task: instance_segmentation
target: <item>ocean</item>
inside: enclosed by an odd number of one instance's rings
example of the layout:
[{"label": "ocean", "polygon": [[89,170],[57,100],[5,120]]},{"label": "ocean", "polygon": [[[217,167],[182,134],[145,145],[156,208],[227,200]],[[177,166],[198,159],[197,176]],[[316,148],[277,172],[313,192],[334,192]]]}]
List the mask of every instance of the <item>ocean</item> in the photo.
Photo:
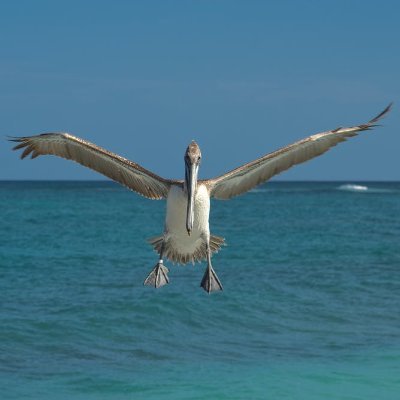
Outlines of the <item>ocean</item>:
[{"label": "ocean", "polygon": [[143,286],[143,281],[157,261],[157,256],[145,239],[162,233],[166,202],[147,200],[111,182],[0,182],[0,399],[90,399],[400,399],[400,182],[271,182],[231,201],[212,201],[210,223],[212,233],[226,238],[227,245],[213,258],[213,264],[225,291],[209,295],[199,287],[206,263],[182,267],[168,262],[170,284],[157,290]]}]

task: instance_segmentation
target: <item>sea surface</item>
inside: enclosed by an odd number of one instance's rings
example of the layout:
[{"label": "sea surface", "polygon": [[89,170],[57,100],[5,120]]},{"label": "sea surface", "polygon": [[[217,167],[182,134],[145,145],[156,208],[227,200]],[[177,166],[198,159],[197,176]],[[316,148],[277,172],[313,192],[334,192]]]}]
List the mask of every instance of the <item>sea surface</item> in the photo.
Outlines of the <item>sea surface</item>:
[{"label": "sea surface", "polygon": [[145,239],[162,233],[165,210],[165,202],[147,200],[111,182],[0,182],[0,399],[90,399],[363,399],[400,400],[400,183],[382,182],[325,182],[311,183],[271,182],[231,201],[213,201],[210,220],[212,233],[226,238],[227,244],[212,260],[224,287],[224,292],[208,295],[199,286],[205,267],[204,263],[184,267],[165,263],[170,269],[170,284],[157,290],[143,286],[143,280],[156,263],[157,256]]}]

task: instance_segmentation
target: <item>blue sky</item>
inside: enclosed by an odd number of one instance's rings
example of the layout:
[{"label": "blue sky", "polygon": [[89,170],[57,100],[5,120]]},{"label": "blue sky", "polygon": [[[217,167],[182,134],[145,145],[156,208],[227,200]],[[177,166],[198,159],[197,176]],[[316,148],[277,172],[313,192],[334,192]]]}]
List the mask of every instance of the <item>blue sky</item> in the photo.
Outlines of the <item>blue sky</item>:
[{"label": "blue sky", "polygon": [[122,155],[165,177],[183,178],[183,153],[189,141],[195,139],[202,149],[203,161],[200,177],[215,176],[273,150],[319,131],[365,122],[379,112],[391,101],[395,102],[393,111],[383,122],[384,126],[338,146],[329,153],[280,175],[277,179],[294,180],[400,180],[400,133],[398,127],[400,107],[400,2],[393,1],[161,1],[4,1],[0,3],[0,138],[0,179],[104,179],[100,175],[65,160],[48,157],[21,161],[5,139],[7,135],[24,136],[51,131],[67,131]]}]

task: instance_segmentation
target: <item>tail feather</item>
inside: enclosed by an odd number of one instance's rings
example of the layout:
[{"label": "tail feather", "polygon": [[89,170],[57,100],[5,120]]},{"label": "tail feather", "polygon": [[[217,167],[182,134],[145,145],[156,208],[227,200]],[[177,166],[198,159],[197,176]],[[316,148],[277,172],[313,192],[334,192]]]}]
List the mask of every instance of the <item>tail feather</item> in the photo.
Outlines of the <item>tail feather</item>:
[{"label": "tail feather", "polygon": [[210,247],[213,253],[218,252],[221,247],[221,246],[225,245],[225,240],[224,238],[213,235],[210,235]]},{"label": "tail feather", "polygon": [[[188,253],[184,254],[178,252],[171,246],[169,246],[169,242],[167,240],[164,246],[164,257],[175,263],[184,264],[191,262],[198,262],[207,259],[207,253],[206,246],[204,242],[199,246],[193,254]],[[224,244],[225,246],[225,239],[214,235],[210,235],[210,248],[212,253],[217,253]],[[155,251],[159,254],[161,253],[161,250],[164,239],[164,235],[154,237],[150,238],[149,237],[148,241],[153,247]]]},{"label": "tail feather", "polygon": [[148,241],[153,247],[158,254],[160,254],[161,250],[161,248],[164,237],[163,235],[160,236],[152,237],[146,240],[148,240]]}]

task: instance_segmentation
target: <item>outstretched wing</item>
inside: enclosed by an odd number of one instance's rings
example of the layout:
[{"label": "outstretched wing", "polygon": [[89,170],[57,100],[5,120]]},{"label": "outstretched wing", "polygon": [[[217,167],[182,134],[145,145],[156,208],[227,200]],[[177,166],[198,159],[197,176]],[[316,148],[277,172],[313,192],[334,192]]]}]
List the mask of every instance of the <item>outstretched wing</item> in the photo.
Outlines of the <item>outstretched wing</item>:
[{"label": "outstretched wing", "polygon": [[106,150],[89,142],[66,133],[45,133],[39,135],[27,137],[14,138],[9,140],[19,143],[12,149],[16,150],[25,148],[21,155],[22,159],[31,154],[31,158],[35,158],[41,155],[54,155],[71,160],[98,172],[150,199],[159,199],[166,198],[171,184],[179,184],[179,181],[166,180],[147,170],[135,163]]},{"label": "outstretched wing", "polygon": [[273,152],[235,169],[219,177],[204,181],[208,187],[211,196],[220,199],[228,199],[248,191],[257,185],[266,181],[272,177],[288,169],[294,165],[302,163],[324,153],[332,147],[352,136],[356,136],[358,132],[368,130],[376,126],[376,122],[389,112],[391,104],[378,115],[367,123],[352,127],[344,128],[341,127],[333,130],[316,134]]}]

